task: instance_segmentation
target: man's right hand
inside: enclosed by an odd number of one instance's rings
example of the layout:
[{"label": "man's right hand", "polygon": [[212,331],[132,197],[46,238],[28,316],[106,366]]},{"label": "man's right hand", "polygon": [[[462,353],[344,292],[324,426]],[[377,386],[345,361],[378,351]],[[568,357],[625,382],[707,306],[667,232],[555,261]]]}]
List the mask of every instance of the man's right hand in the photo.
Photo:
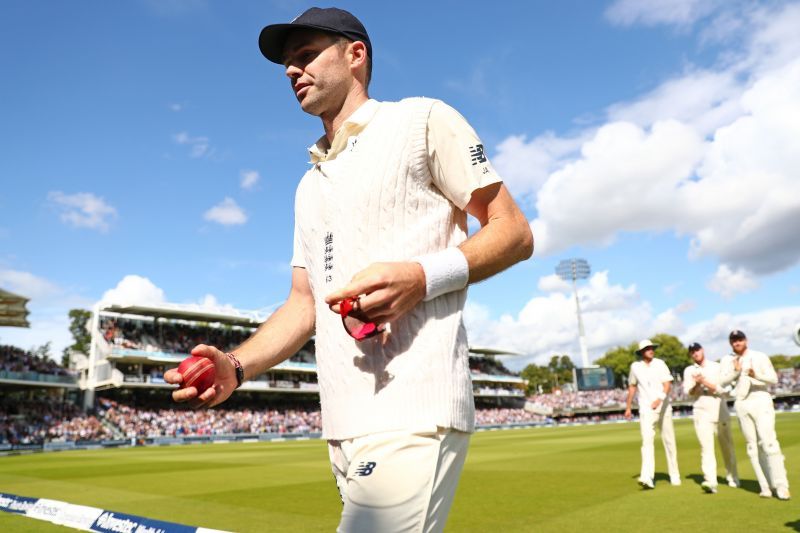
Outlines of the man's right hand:
[{"label": "man's right hand", "polygon": [[654,410],[658,410],[662,403],[662,400],[658,399],[657,399],[652,402],[651,407]]},{"label": "man's right hand", "polygon": [[[191,351],[191,355],[208,358],[215,364],[215,383],[200,395],[195,387],[180,388],[172,392],[173,400],[177,402],[188,402],[193,408],[212,407],[225,401],[236,390],[237,382],[234,364],[230,360],[226,354],[215,347],[201,344],[197,346]],[[164,373],[164,378],[167,383],[180,385],[184,377],[175,369],[171,369]]]},{"label": "man's right hand", "polygon": [[631,408],[627,408],[625,411],[624,415],[625,419],[630,420],[632,419],[632,413]]}]

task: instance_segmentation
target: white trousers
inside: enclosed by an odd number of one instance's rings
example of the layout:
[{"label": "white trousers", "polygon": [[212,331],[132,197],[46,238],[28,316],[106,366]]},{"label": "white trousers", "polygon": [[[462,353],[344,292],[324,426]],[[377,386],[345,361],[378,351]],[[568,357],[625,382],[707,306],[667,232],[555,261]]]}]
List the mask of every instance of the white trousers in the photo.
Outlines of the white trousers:
[{"label": "white trousers", "polygon": [[722,404],[718,422],[709,419],[701,414],[694,414],[694,426],[701,449],[701,467],[705,482],[713,486],[717,486],[717,466],[715,450],[715,436],[719,443],[728,478],[738,479],[737,467],[731,430],[730,417],[727,407]]},{"label": "white trousers", "polygon": [[654,444],[656,428],[659,429],[666,456],[669,475],[671,480],[680,480],[677,458],[677,450],[672,415],[672,407],[666,404],[662,404],[657,412],[647,408],[640,408],[639,412],[642,441],[641,453],[642,461],[640,478],[653,480],[655,473],[655,457]]},{"label": "white trousers", "polygon": [[441,532],[444,528],[466,456],[470,434],[441,428],[435,433],[385,432],[342,441],[329,441],[329,452],[332,468],[343,503],[341,520],[337,531],[343,533]]},{"label": "white trousers", "polygon": [[775,430],[775,414],[771,395],[764,391],[756,391],[749,394],[745,399],[735,401],[735,407],[741,429],[746,441],[746,449],[762,492],[768,492],[772,488],[789,488],[788,481],[782,454]]}]

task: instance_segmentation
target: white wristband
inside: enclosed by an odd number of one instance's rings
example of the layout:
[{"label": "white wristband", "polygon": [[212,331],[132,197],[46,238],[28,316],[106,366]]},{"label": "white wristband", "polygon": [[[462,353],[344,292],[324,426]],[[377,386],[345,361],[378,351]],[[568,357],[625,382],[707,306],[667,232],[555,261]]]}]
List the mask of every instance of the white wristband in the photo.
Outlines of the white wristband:
[{"label": "white wristband", "polygon": [[426,284],[426,295],[423,301],[429,301],[441,295],[466,287],[469,277],[469,268],[466,258],[461,250],[456,247],[451,247],[441,251],[413,258],[412,261],[418,262],[422,267],[425,274]]}]

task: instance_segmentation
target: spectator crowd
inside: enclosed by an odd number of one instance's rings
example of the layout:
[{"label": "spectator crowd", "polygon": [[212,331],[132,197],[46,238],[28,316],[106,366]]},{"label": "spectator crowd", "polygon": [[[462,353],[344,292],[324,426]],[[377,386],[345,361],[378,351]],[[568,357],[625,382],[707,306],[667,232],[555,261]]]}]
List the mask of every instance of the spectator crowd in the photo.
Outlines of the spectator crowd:
[{"label": "spectator crowd", "polygon": [[250,434],[267,433],[308,433],[321,431],[321,419],[319,410],[306,410],[301,407],[283,410],[269,409],[216,409],[210,410],[148,409],[136,408],[106,399],[100,399],[102,416],[121,432],[124,437],[129,438],[176,437],[192,435],[208,436],[246,433]]},{"label": "spectator crowd", "polygon": [[[559,390],[551,393],[530,395],[527,399],[537,411],[552,413],[562,412],[624,409],[627,395],[627,389],[613,389],[611,390],[583,391],[575,391]],[[777,370],[778,382],[769,387],[770,392],[775,395],[794,394],[800,393],[800,368]],[[676,380],[670,390],[670,397],[673,403],[691,402],[691,398],[686,395],[680,382]]]},{"label": "spectator crowd", "polygon": [[[321,431],[320,411],[312,404],[277,408],[273,406],[261,409],[245,405],[228,408],[197,411],[173,407],[130,405],[100,397],[95,414],[84,414],[72,403],[43,392],[0,390],[0,444],[40,444],[44,442],[94,441],[117,438],[130,439],[169,437],[275,433],[313,433]],[[476,424],[482,426],[547,423],[560,416],[562,422],[591,422],[621,418],[627,393],[624,389],[593,391],[559,391],[527,397],[530,409],[498,407],[476,409]],[[105,320],[102,328],[110,342],[125,346],[186,353],[197,342],[210,342],[222,346],[232,346],[241,342],[251,332],[236,328],[206,328],[196,325],[170,323],[156,332],[156,325],[142,321],[118,318]],[[12,346],[0,345],[0,372],[32,372],[54,375],[69,375],[68,371],[49,358]],[[771,387],[772,394],[792,396],[776,400],[776,407],[790,408],[797,406],[800,389],[800,368],[778,370],[778,383]],[[477,374],[514,375],[499,362],[490,358],[470,357],[470,369]],[[688,401],[679,382],[675,382],[670,392],[673,402]],[[293,360],[314,363],[313,347],[306,347]],[[280,385],[297,389],[297,378],[287,373]],[[475,384],[475,393],[491,393],[495,384]],[[504,383],[501,387],[510,397],[520,390]],[[163,369],[150,369],[159,375]],[[277,380],[271,386],[280,387]],[[310,381],[302,385],[316,385]],[[160,342],[155,341],[157,332]]]},{"label": "spectator crowd", "polygon": [[97,417],[82,415],[79,408],[72,403],[56,401],[48,397],[30,398],[10,397],[4,394],[0,400],[0,444],[40,444],[46,441],[53,442],[97,441],[113,437],[112,431]]},{"label": "spectator crowd", "polygon": [[476,417],[475,421],[477,426],[502,425],[545,423],[551,420],[547,417],[533,413],[521,408],[486,408],[484,409],[476,409]]},{"label": "spectator crowd", "polygon": [[471,372],[475,374],[485,374],[492,375],[513,376],[518,377],[518,374],[515,373],[506,368],[500,361],[492,358],[479,357],[471,356],[469,359],[469,367]]},{"label": "spectator crowd", "polygon": [[50,358],[13,346],[5,345],[0,345],[0,371],[24,373],[33,372],[44,374],[57,375],[70,375],[69,371]]},{"label": "spectator crowd", "polygon": [[553,413],[561,411],[613,409],[624,407],[628,391],[621,389],[612,390],[584,391],[571,392],[557,391],[552,393],[538,394],[528,397],[528,401],[539,410]]},{"label": "spectator crowd", "polygon": [[231,350],[240,344],[252,334],[252,330],[238,327],[214,327],[174,321],[157,323],[152,321],[128,319],[121,317],[101,317],[100,329],[104,339],[110,344],[123,348],[157,352],[188,354],[195,345],[202,344],[211,344],[225,351]]}]

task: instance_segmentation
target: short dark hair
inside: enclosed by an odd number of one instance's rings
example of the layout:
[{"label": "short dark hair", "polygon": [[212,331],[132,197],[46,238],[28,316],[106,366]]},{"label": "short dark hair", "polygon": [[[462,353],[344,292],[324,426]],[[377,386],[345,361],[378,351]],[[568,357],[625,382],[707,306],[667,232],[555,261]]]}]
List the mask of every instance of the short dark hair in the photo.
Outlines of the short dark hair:
[{"label": "short dark hair", "polygon": [[[371,55],[367,52],[366,65],[366,73],[365,88],[368,88],[372,75],[372,59]],[[333,40],[334,38],[334,43],[342,49],[347,45],[356,41],[354,41],[344,36],[332,35]]]}]

